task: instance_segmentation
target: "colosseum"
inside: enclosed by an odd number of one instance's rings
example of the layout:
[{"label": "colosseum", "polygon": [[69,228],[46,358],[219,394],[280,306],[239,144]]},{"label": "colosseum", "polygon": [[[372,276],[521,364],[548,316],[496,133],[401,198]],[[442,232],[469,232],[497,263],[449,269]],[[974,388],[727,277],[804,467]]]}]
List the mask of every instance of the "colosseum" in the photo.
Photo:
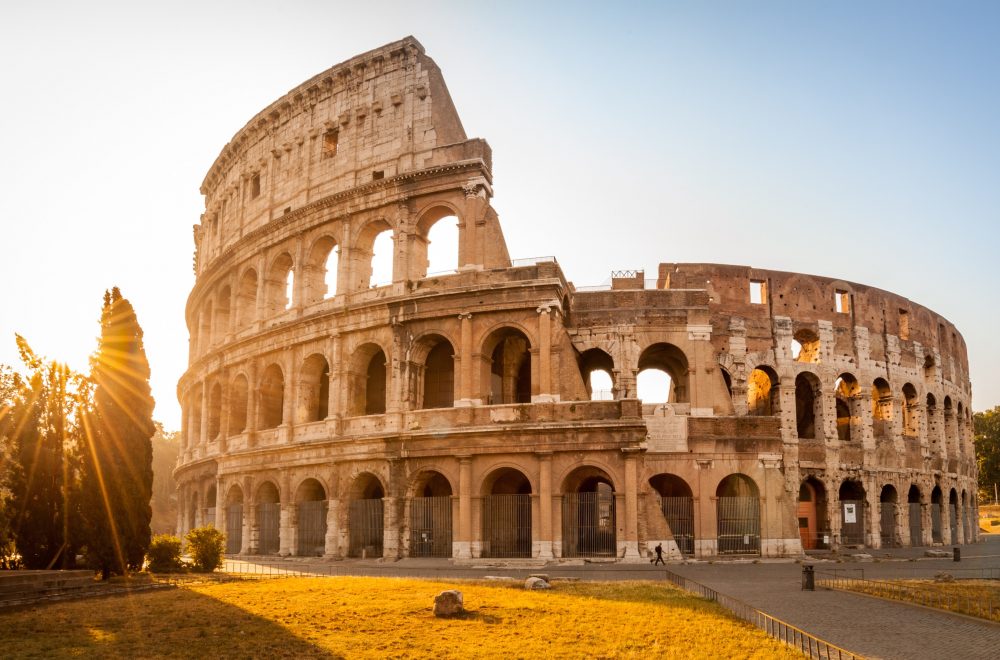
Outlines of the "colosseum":
[{"label": "colosseum", "polygon": [[[969,372],[965,341],[949,320],[901,296],[852,281],[733,265],[662,262],[654,279],[641,272],[616,272],[604,287],[575,287],[554,258],[511,259],[493,207],[492,154],[486,140],[467,137],[440,71],[414,38],[405,38],[339,64],[296,87],[252,118],[222,150],[204,180],[205,212],[194,229],[196,281],[185,308],[190,335],[189,367],[177,386],[184,418],[178,466],[179,531],[210,523],[225,531],[230,554],[378,558],[443,557],[457,561],[508,558],[642,561],[660,543],[671,557],[794,556],[810,550],[966,543],[976,539]],[[430,262],[439,231],[452,231],[456,248],[445,269]],[[646,376],[663,380],[659,401],[638,395]],[[379,254],[391,257],[391,275],[376,276]]]}]

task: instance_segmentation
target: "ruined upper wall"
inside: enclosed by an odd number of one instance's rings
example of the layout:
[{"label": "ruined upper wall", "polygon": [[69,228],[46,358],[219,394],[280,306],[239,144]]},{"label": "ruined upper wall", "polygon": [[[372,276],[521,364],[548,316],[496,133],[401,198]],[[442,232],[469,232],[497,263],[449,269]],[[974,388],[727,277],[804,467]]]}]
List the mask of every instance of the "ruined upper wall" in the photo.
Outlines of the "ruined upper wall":
[{"label": "ruined upper wall", "polygon": [[[938,364],[955,366],[953,382],[968,390],[968,360],[965,340],[952,323],[935,312],[904,297],[881,289],[849,281],[812,275],[754,268],[747,266],[698,263],[664,263],[659,266],[657,287],[672,289],[705,289],[708,293],[716,332],[722,338],[727,333],[726,318],[737,317],[746,319],[748,346],[756,340],[764,347],[771,340],[771,318],[786,317],[792,320],[794,330],[813,327],[821,321],[832,324],[840,353],[852,353],[855,326],[867,328],[872,359],[883,362],[887,360],[888,354],[898,349],[903,365],[913,367],[918,353],[925,357],[939,355]],[[760,303],[751,302],[751,282],[763,283],[764,296]]]},{"label": "ruined upper wall", "polygon": [[440,149],[447,146],[465,143],[468,139],[439,69],[416,39],[408,37],[342,62],[301,84],[257,114],[227,143],[202,182],[201,191],[206,197],[206,211],[194,233],[202,265],[248,233],[274,219],[318,199],[405,173],[457,159],[481,159],[487,172],[491,169],[489,146],[477,140],[471,149]]}]

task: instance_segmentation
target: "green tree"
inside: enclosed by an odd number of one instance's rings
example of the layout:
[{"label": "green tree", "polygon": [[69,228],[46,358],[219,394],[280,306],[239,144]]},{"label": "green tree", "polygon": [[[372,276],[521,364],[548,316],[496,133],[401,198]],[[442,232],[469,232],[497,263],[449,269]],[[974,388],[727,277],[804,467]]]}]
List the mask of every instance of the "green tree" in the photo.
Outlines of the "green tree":
[{"label": "green tree", "polygon": [[974,413],[973,420],[976,453],[978,468],[978,480],[980,492],[980,501],[992,501],[995,495],[994,485],[1000,486],[1000,405],[984,412]]},{"label": "green tree", "polygon": [[13,568],[16,564],[16,552],[11,527],[13,509],[12,502],[11,480],[13,464],[12,451],[13,412],[16,399],[21,387],[20,377],[7,365],[0,365],[0,569]]},{"label": "green tree", "polygon": [[29,375],[26,380],[18,380],[19,384],[6,423],[11,458],[9,479],[11,531],[19,555],[27,568],[70,568],[74,562],[76,547],[71,529],[75,526],[76,508],[78,414],[85,385],[80,377],[60,363],[47,361],[36,355],[22,337],[17,336],[19,352]]},{"label": "green tree", "polygon": [[153,469],[154,477],[153,484],[151,528],[154,534],[172,534],[176,531],[177,515],[177,506],[176,483],[173,477],[173,470],[176,464],[179,450],[179,433],[164,431],[161,423],[156,423],[156,431],[152,439],[153,455]]},{"label": "green tree", "polygon": [[152,416],[154,404],[149,385],[150,372],[143,345],[143,334],[131,304],[116,289],[105,293],[98,350],[91,360],[91,378],[94,388],[92,409],[85,419],[83,462],[83,499],[82,514],[86,524],[88,557],[101,572],[105,580],[111,573],[125,574],[130,570],[140,570],[151,539],[152,451],[151,438],[155,431]]}]

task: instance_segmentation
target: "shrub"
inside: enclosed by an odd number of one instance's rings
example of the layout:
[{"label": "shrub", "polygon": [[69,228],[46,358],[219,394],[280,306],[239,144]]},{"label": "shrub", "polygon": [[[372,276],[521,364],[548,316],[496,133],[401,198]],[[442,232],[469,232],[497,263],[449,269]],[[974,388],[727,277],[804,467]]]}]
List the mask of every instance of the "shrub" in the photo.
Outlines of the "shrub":
[{"label": "shrub", "polygon": [[194,570],[201,572],[211,572],[222,565],[225,547],[225,535],[213,526],[204,526],[190,530],[186,536],[186,540],[188,544],[188,551],[192,558]]},{"label": "shrub", "polygon": [[148,570],[155,573],[174,572],[181,570],[183,565],[180,559],[182,543],[180,538],[167,534],[161,534],[153,537],[150,543],[146,556],[148,564]]}]

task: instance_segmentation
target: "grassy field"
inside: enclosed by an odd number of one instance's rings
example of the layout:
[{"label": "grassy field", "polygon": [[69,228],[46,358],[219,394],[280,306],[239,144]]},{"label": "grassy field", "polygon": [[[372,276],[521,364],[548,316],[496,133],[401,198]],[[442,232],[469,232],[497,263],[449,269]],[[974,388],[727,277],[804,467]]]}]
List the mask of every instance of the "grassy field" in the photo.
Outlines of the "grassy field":
[{"label": "grassy field", "polygon": [[905,579],[904,580],[862,581],[838,581],[838,588],[888,598],[910,602],[1000,622],[1000,584],[994,580],[960,580],[953,582],[936,582],[932,580]]},{"label": "grassy field", "polygon": [[[114,598],[57,604],[0,615],[0,656],[21,658],[100,657],[378,658],[782,658],[802,657],[755,629],[730,617],[718,606],[661,583],[637,582],[603,583],[560,583],[550,592],[532,592],[494,584],[426,581],[407,579],[341,577],[337,578],[295,578],[199,585]],[[432,613],[433,596],[451,587],[463,591],[467,616],[460,619],[436,619]]]}]

